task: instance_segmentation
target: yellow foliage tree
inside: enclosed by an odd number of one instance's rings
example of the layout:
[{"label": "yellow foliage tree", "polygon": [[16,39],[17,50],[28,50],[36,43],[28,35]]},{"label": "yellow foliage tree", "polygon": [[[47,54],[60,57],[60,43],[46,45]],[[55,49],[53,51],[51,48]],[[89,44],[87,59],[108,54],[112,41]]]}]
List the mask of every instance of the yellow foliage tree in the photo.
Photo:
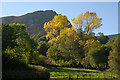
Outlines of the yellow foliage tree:
[{"label": "yellow foliage tree", "polygon": [[84,15],[83,13],[81,14],[76,18],[74,18],[71,20],[73,25],[75,28],[76,29],[82,31],[86,32],[85,33],[85,34],[90,35],[92,31],[93,31],[101,26],[102,24],[101,25],[102,18],[98,18],[95,12],[91,12],[87,11]]},{"label": "yellow foliage tree", "polygon": [[47,33],[46,38],[49,39],[47,38],[51,39],[56,38],[59,34],[60,36],[60,32],[62,28],[63,29],[69,25],[70,23],[69,24],[68,20],[66,16],[62,16],[61,14],[59,15],[54,16],[53,20],[50,21],[45,23],[44,26],[44,28]]}]

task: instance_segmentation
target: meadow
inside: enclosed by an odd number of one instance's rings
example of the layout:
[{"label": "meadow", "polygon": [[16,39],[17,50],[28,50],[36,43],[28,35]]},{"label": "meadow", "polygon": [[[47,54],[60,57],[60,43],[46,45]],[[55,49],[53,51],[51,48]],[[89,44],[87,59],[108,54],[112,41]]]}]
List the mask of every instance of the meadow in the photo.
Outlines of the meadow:
[{"label": "meadow", "polygon": [[50,71],[50,80],[57,80],[61,79],[64,80],[68,79],[71,80],[78,80],[76,79],[80,80],[84,80],[82,79],[87,80],[107,80],[105,79],[110,80],[117,80],[117,76],[119,75],[109,72],[105,71],[107,72],[103,71],[105,72],[102,72],[98,70],[85,69],[79,68],[73,68],[59,67],[50,67],[48,68],[47,69],[49,73]]}]

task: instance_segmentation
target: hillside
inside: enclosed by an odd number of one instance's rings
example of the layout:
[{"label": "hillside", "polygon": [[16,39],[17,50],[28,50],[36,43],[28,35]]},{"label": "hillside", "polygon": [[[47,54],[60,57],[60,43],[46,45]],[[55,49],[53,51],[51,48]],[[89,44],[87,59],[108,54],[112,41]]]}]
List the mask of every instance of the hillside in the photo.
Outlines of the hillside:
[{"label": "hillside", "polygon": [[[40,32],[44,34],[46,34],[43,28],[45,22],[47,22],[53,19],[55,15],[58,15],[55,11],[51,10],[42,11],[40,10],[41,11],[36,11],[32,13],[28,13],[24,15],[20,16],[10,16],[4,17],[2,18],[2,22],[11,23],[16,23],[25,24],[27,28],[27,30],[31,37],[32,36],[35,34],[38,34]],[[70,26],[71,28],[71,23]]]},{"label": "hillside", "polygon": [[106,35],[104,36],[108,36],[109,40],[109,41],[113,39],[116,39],[114,38],[118,35],[120,35],[120,34],[114,34],[110,35]]}]

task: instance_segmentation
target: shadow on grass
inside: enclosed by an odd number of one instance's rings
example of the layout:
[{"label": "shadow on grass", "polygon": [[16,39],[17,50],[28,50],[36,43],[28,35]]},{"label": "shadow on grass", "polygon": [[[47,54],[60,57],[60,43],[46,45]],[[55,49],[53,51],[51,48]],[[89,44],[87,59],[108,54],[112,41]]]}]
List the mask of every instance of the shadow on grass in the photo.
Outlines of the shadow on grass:
[{"label": "shadow on grass", "polygon": [[40,70],[42,69],[38,66],[28,66],[30,67],[23,68],[9,69],[4,69],[3,72],[2,76],[2,80],[7,80],[5,79],[10,80],[10,79],[15,80],[29,80],[27,79],[32,80],[39,80],[44,79],[45,80],[49,80],[50,75],[48,71],[44,70]]}]

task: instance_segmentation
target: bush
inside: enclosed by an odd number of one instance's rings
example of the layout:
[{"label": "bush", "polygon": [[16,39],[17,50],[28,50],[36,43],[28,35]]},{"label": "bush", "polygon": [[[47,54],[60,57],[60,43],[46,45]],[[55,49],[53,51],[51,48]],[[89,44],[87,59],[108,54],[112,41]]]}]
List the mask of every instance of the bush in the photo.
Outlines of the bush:
[{"label": "bush", "polygon": [[29,61],[28,62],[28,58],[25,54],[21,54],[20,59],[19,58],[20,63],[27,65]]},{"label": "bush", "polygon": [[4,68],[7,68],[9,65],[9,68],[14,68],[23,67],[27,66],[29,61],[27,56],[26,55],[21,53],[22,54],[17,53],[15,49],[8,48],[4,51],[6,52],[3,52],[2,58],[3,56],[3,64]]},{"label": "bush", "polygon": [[45,56],[41,55],[39,55],[38,59],[39,57],[38,62],[38,64],[45,66],[48,64],[46,62],[47,58]]},{"label": "bush", "polygon": [[48,59],[43,55],[39,55],[38,53],[34,53],[33,58],[32,64],[40,65],[45,66],[47,66],[47,61]]},{"label": "bush", "polygon": [[38,43],[38,47],[37,48],[39,52],[39,54],[41,54],[45,56],[46,56],[46,53],[49,47],[47,43],[45,41],[41,41]]},{"label": "bush", "polygon": [[88,57],[91,67],[101,70],[105,70],[103,69],[107,68],[107,64],[106,66],[107,62],[107,57],[105,52],[104,47],[99,47],[91,49],[88,53]]}]

